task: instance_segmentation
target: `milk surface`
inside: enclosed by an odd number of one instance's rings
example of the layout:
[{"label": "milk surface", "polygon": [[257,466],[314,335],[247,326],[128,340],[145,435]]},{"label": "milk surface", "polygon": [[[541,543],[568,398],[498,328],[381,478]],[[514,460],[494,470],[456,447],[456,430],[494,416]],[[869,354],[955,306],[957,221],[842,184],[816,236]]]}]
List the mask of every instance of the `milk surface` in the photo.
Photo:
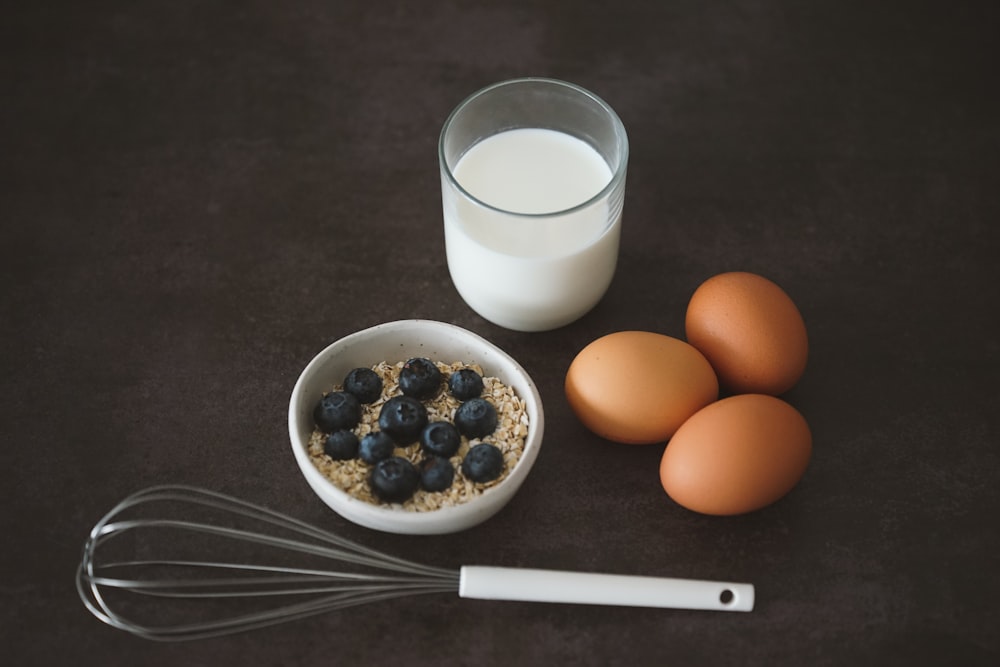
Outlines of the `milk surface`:
[{"label": "milk surface", "polygon": [[494,207],[515,213],[540,214],[563,211],[585,202],[600,192],[611,181],[612,173],[604,159],[587,143],[564,133],[545,129],[518,129],[499,133],[478,143],[461,158],[454,171],[457,181],[474,197]]},{"label": "milk surface", "polygon": [[612,170],[598,152],[583,141],[556,131],[544,129],[518,129],[499,133],[476,144],[459,160],[453,171],[456,181],[479,202],[462,196],[443,179],[445,235],[449,269],[459,294],[480,315],[505,327],[527,331],[551,329],[575,320],[595,305],[610,285],[617,258],[623,187],[616,189],[613,196],[590,201],[612,180]]}]

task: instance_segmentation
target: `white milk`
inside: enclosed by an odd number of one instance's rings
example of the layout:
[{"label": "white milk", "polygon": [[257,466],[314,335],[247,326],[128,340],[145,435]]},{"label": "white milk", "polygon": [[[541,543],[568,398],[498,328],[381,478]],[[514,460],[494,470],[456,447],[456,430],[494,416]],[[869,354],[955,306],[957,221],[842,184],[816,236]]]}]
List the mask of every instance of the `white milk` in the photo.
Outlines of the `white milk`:
[{"label": "white milk", "polygon": [[613,198],[604,197],[575,209],[601,192],[613,176],[606,161],[589,144],[561,132],[543,129],[519,129],[502,132],[478,143],[460,159],[454,169],[455,180],[480,202],[462,196],[443,178],[444,219],[448,264],[452,279],[464,300],[483,317],[509,328],[526,331],[546,330],[567,324],[591,309],[605,293],[612,279],[616,264],[624,187],[615,189]]}]

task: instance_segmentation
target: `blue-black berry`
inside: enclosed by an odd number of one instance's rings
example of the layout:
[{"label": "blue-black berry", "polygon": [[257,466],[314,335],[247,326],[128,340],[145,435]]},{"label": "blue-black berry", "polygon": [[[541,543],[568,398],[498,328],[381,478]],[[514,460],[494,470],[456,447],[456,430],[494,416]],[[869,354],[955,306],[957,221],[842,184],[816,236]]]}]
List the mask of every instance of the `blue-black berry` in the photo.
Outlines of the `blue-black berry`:
[{"label": "blue-black berry", "polygon": [[357,436],[353,431],[344,429],[332,432],[328,435],[324,443],[324,453],[334,460],[348,460],[356,457],[359,449],[359,442]]},{"label": "blue-black berry", "polygon": [[375,431],[367,434],[361,439],[358,450],[358,457],[363,461],[370,464],[374,464],[382,460],[391,457],[395,448],[395,444],[391,437],[386,433],[381,431]]},{"label": "blue-black berry", "polygon": [[345,391],[355,396],[360,403],[365,404],[369,404],[377,400],[381,395],[383,383],[381,377],[370,368],[355,368],[348,373],[344,380],[343,386]]},{"label": "blue-black berry", "polygon": [[475,482],[488,482],[498,478],[504,468],[503,453],[494,445],[487,443],[482,443],[472,447],[464,458],[461,466],[463,474],[469,479]]},{"label": "blue-black berry", "polygon": [[453,483],[455,471],[453,466],[449,459],[435,456],[431,456],[420,463],[420,482],[422,487],[426,490],[432,492],[442,491],[450,487]]},{"label": "blue-black berry", "polygon": [[377,463],[372,472],[370,481],[373,492],[377,497],[386,502],[399,503],[403,502],[412,496],[419,486],[420,476],[416,468],[407,459],[400,457],[390,457]]},{"label": "blue-black berry", "polygon": [[463,403],[456,412],[454,422],[460,433],[470,439],[486,437],[496,429],[498,418],[495,407],[489,402],[482,398],[473,398]]},{"label": "blue-black berry", "polygon": [[449,377],[448,383],[450,392],[458,399],[463,401],[481,396],[484,388],[483,377],[471,368],[463,368],[452,373]]},{"label": "blue-black berry", "polygon": [[420,401],[408,396],[396,396],[385,402],[381,408],[378,420],[380,430],[388,434],[397,444],[406,445],[417,441],[423,428],[427,425],[428,419],[426,408]]},{"label": "blue-black berry", "polygon": [[425,358],[414,358],[407,360],[400,371],[398,382],[400,390],[403,394],[421,400],[433,398],[438,392],[442,383],[443,376],[435,363]]},{"label": "blue-black berry", "polygon": [[355,396],[346,392],[339,391],[326,394],[319,402],[314,409],[313,415],[316,425],[321,432],[330,433],[343,429],[352,429],[359,423],[361,415],[360,404]]},{"label": "blue-black berry", "polygon": [[422,431],[420,437],[421,446],[429,454],[441,457],[450,457],[456,453],[461,443],[461,437],[455,426],[449,422],[440,421],[429,423]]}]

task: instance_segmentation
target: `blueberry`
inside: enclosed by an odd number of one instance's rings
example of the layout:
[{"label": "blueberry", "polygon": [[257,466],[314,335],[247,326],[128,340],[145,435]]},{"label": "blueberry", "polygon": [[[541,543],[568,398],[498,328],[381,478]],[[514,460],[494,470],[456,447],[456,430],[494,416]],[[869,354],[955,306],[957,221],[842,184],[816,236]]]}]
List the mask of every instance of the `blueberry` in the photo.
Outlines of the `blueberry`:
[{"label": "blueberry", "polygon": [[411,497],[419,485],[421,476],[411,462],[401,457],[390,457],[377,463],[372,472],[370,480],[373,492],[383,501],[395,503],[402,502]]},{"label": "blueberry", "polygon": [[370,464],[374,464],[381,460],[388,458],[393,454],[395,448],[395,444],[391,437],[386,433],[381,431],[375,431],[366,435],[361,439],[358,451],[359,458],[365,462]]},{"label": "blueberry", "polygon": [[380,430],[388,434],[397,444],[406,445],[417,441],[428,420],[426,408],[420,401],[408,396],[395,396],[387,401],[381,408],[378,420]]},{"label": "blueberry", "polygon": [[425,490],[433,492],[442,491],[450,487],[453,483],[455,471],[453,466],[449,460],[445,458],[435,456],[431,456],[423,461],[420,466],[420,481],[422,486]]},{"label": "blueberry", "polygon": [[344,390],[349,393],[355,396],[360,403],[369,404],[375,401],[381,396],[382,388],[382,378],[370,368],[355,368],[348,373],[344,380]]},{"label": "blueberry", "polygon": [[442,382],[442,375],[435,363],[425,358],[412,358],[406,362],[400,371],[398,383],[402,394],[421,400],[432,398],[438,393]]},{"label": "blueberry", "polygon": [[431,455],[443,457],[450,457],[456,453],[461,442],[461,437],[455,426],[448,422],[441,421],[429,423],[422,431],[420,437],[420,442],[424,450]]},{"label": "blueberry", "polygon": [[466,455],[462,463],[462,472],[469,479],[475,482],[488,482],[497,478],[503,470],[504,464],[502,452],[495,446],[488,443],[482,443],[472,447]]},{"label": "blueberry", "polygon": [[324,445],[324,453],[335,460],[347,460],[355,458],[358,452],[359,446],[359,442],[355,433],[350,430],[342,429],[329,434],[326,439]]},{"label": "blueberry", "polygon": [[361,414],[360,405],[356,397],[346,392],[330,392],[321,399],[314,409],[313,416],[317,427],[323,432],[328,433],[343,429],[352,429],[359,423]]},{"label": "blueberry", "polygon": [[483,398],[473,398],[463,403],[456,412],[454,422],[460,433],[470,439],[481,438],[492,433],[496,428],[498,419],[496,411],[493,405]]},{"label": "blueberry", "polygon": [[484,387],[483,380],[481,375],[470,368],[463,368],[449,375],[449,388],[452,394],[457,398],[462,401],[481,396]]}]

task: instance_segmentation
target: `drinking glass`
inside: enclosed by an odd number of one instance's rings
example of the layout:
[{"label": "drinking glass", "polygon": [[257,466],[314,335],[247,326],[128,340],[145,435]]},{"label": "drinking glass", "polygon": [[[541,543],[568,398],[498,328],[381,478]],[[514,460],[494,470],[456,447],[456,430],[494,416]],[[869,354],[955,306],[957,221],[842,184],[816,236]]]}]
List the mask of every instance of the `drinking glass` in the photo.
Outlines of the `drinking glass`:
[{"label": "drinking glass", "polygon": [[444,123],[439,142],[439,153],[447,263],[453,283],[464,301],[485,319],[515,331],[544,331],[567,325],[591,310],[604,296],[612,280],[617,262],[628,156],[628,141],[624,125],[611,107],[594,94],[572,83],[545,78],[525,78],[500,82],[476,92],[459,104]]}]

